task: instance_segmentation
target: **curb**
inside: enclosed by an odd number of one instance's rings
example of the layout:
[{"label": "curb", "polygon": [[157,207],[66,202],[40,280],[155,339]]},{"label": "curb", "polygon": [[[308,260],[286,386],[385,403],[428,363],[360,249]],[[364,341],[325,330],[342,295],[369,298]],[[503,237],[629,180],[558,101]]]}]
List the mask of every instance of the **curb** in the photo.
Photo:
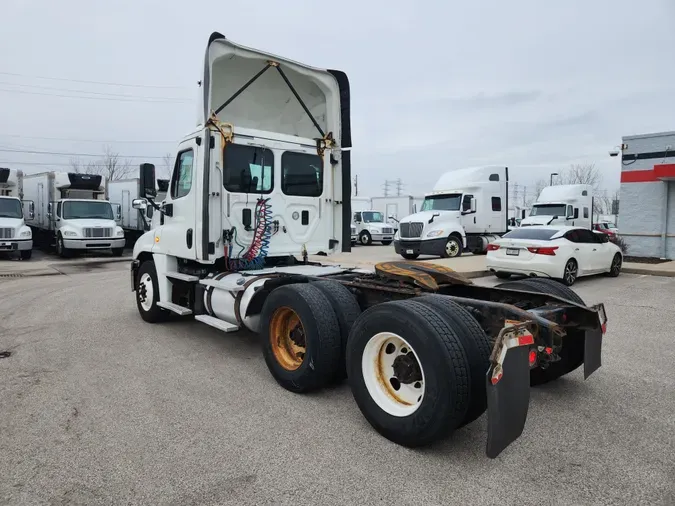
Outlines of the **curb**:
[{"label": "curb", "polygon": [[653,270],[649,269],[628,267],[622,267],[621,271],[622,273],[635,274],[654,276],[663,277],[675,277],[675,271],[657,270]]}]

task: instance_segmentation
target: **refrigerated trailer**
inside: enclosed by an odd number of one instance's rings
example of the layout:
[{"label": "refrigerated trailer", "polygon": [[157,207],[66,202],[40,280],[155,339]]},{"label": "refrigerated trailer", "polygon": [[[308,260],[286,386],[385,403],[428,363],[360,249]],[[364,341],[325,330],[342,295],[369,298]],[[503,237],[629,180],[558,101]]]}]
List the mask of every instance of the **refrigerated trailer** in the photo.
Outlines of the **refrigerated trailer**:
[{"label": "refrigerated trailer", "polygon": [[53,172],[24,175],[24,198],[31,201],[30,210],[34,216],[30,223],[35,241],[46,247],[55,247],[58,255],[68,257],[75,253],[93,250],[111,250],[114,256],[121,256],[125,244],[124,231],[116,223],[116,216],[119,220],[119,208],[114,212],[113,207],[105,197],[105,184],[102,176],[89,174]]},{"label": "refrigerated trailer", "polygon": [[528,412],[530,385],[552,381],[583,365],[586,378],[599,367],[606,317],[603,304],[588,307],[569,288],[542,280],[513,281],[494,288],[478,286],[446,267],[422,262],[385,262],[366,270],[311,262],[308,255],[347,252],[351,250],[350,98],[348,77],[342,71],[318,69],[233,43],[217,32],[209,38],[204,59],[199,124],[179,145],[168,194],[160,205],[155,200],[154,166],[144,163],[142,182],[144,198],[133,202],[136,208],[151,206],[161,213],[161,222],[135,243],[130,279],[140,316],[148,323],[164,322],[170,314],[188,317],[226,333],[244,329],[259,333],[266,365],[280,387],[299,393],[316,390],[347,377],[354,399],[368,422],[386,438],[406,446],[428,445],[488,412],[487,456],[495,457],[522,433]]},{"label": "refrigerated trailer", "polygon": [[24,212],[23,191],[23,175],[22,171],[5,168],[0,168],[0,253],[7,254],[18,253],[22,260],[31,259],[33,242],[31,229],[26,224],[26,219],[32,218],[29,211]]},{"label": "refrigerated trailer", "polygon": [[371,200],[373,210],[383,213],[388,224],[394,228],[394,233],[398,230],[400,220],[417,212],[419,199],[412,196],[395,196],[393,197],[373,197]]},{"label": "refrigerated trailer", "polygon": [[[152,206],[148,206],[144,209],[136,209],[132,206],[132,202],[143,197],[141,190],[141,178],[138,177],[108,182],[107,190],[108,200],[115,206],[119,206],[119,224],[125,232],[125,237],[129,243],[133,244],[141,235],[152,228],[152,221],[155,214]],[[157,202],[163,201],[168,189],[168,180],[162,179],[157,179]]]}]

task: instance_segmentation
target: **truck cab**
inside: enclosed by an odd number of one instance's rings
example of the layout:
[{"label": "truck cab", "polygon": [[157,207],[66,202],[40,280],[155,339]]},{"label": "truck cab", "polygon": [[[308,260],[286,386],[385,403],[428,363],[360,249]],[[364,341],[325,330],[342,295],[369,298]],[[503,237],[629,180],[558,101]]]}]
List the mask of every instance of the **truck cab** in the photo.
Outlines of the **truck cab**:
[{"label": "truck cab", "polygon": [[486,166],[461,169],[443,174],[432,191],[425,196],[420,212],[407,216],[401,220],[394,244],[396,252],[406,259],[414,259],[421,255],[431,255],[446,258],[460,256],[465,249],[477,254],[485,252],[488,244],[507,231],[507,210],[508,168],[501,166]]},{"label": "truck cab", "polygon": [[353,222],[356,229],[356,236],[359,243],[363,245],[370,245],[374,242],[379,242],[385,245],[390,245],[394,238],[394,228],[388,223],[384,213],[377,211],[368,210],[364,211],[358,211],[353,214]]},{"label": "truck cab", "polygon": [[[10,254],[18,253],[23,260],[31,259],[33,242],[31,229],[26,225],[22,200],[23,194],[23,172],[5,168],[0,168],[0,253]],[[31,215],[26,216],[31,219]]]},{"label": "truck cab", "polygon": [[557,185],[544,188],[533,205],[529,216],[521,220],[521,226],[542,225],[579,226],[591,229],[593,208],[592,185],[574,184],[572,185]]}]

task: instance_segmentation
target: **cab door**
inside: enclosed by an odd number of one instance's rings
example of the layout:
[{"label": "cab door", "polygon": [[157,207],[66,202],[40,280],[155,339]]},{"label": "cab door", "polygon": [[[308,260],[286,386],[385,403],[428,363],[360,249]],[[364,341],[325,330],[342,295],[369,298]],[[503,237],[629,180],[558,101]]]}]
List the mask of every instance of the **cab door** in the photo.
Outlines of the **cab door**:
[{"label": "cab door", "polygon": [[160,241],[156,246],[165,254],[187,259],[196,259],[197,243],[196,228],[197,206],[199,198],[197,187],[195,167],[198,159],[198,146],[195,138],[181,143],[175,162],[171,179],[169,191],[163,204],[163,225]]}]

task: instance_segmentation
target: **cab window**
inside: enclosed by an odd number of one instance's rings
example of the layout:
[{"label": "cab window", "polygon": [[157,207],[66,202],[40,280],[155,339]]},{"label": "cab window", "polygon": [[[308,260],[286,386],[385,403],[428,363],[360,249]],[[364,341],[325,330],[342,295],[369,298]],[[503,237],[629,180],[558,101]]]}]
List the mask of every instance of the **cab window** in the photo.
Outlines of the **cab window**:
[{"label": "cab window", "polygon": [[179,153],[177,159],[172,180],[171,191],[171,195],[173,199],[179,199],[189,194],[192,186],[193,166],[194,152],[190,149]]},{"label": "cab window", "polygon": [[323,163],[321,157],[315,154],[301,153],[288,151],[283,153],[281,160],[282,168],[282,190],[284,194],[291,196],[318,197],[322,195],[323,191]]},{"label": "cab window", "polygon": [[229,144],[225,147],[223,156],[224,162],[223,184],[225,189],[232,193],[250,193],[267,194],[273,190],[274,153],[269,149],[259,147],[234,144]]}]

